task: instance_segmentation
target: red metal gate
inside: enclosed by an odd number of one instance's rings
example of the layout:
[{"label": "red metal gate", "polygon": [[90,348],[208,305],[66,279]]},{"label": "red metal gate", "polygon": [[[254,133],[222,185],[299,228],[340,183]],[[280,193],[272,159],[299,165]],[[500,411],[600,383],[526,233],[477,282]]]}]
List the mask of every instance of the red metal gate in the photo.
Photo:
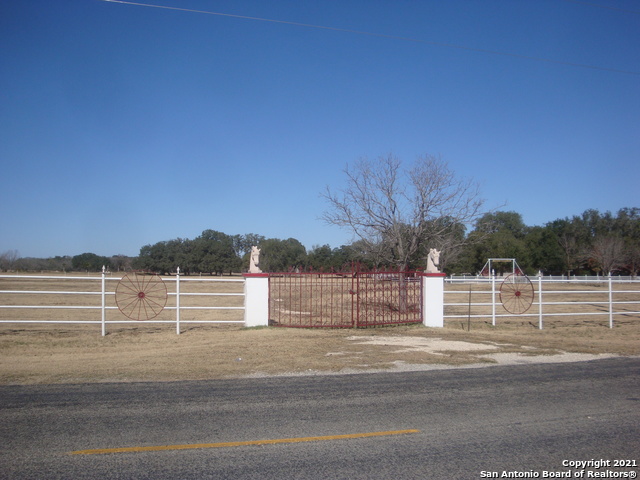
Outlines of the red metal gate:
[{"label": "red metal gate", "polygon": [[270,274],[269,297],[269,317],[271,325],[290,327],[364,327],[422,322],[422,277],[413,272],[366,272],[354,271],[349,273],[323,273],[315,272]]}]

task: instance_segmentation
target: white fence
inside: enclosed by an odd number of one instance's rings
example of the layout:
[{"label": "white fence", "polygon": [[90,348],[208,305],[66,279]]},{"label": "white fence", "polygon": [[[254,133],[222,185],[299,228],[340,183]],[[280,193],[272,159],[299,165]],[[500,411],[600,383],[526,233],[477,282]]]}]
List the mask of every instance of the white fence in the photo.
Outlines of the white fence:
[{"label": "white fence", "polygon": [[[175,323],[178,335],[182,324],[191,323],[211,324],[230,323],[242,323],[247,327],[268,326],[269,320],[270,273],[244,274],[242,278],[183,277],[178,275],[167,277],[148,288],[147,276],[135,277],[134,281],[105,273],[99,276],[76,276],[0,275],[0,323],[79,324],[100,324],[105,336],[107,324],[146,323]],[[423,322],[425,326],[442,327],[443,274],[425,274],[423,280]],[[140,299],[147,300],[152,297],[154,301],[159,297],[158,304],[145,304],[152,312],[139,308],[129,309],[128,305]],[[118,298],[124,290],[127,296],[126,302],[118,302]],[[143,318],[131,319],[133,313],[141,313]],[[223,297],[237,297],[225,304]],[[165,289],[164,283],[174,284],[173,288]],[[200,284],[199,289],[182,287]],[[230,284],[234,287],[220,288],[221,284]],[[212,319],[210,310],[218,311]],[[184,319],[183,315],[191,313],[190,318]],[[193,316],[196,311],[200,311],[200,316]]]},{"label": "white fence", "polygon": [[[615,321],[640,321],[640,280],[617,277],[573,277],[569,280],[543,277],[532,277],[534,293],[530,308],[522,314],[514,315],[503,308],[500,293],[503,278],[471,277],[450,277],[443,280],[444,274],[426,278],[424,289],[424,325],[435,327],[444,326],[444,321],[470,321],[474,319],[490,319],[492,325],[515,320],[529,320],[541,329],[546,324],[574,316],[578,322],[586,318],[593,318],[613,329]],[[104,336],[108,325],[140,323],[125,316],[119,309],[116,302],[116,289],[121,277],[103,271],[102,275],[57,275],[53,276],[23,275],[0,275],[0,323],[81,324],[100,325]],[[246,274],[242,277],[219,278],[177,275],[163,278],[163,283],[167,285],[167,302],[158,315],[144,323],[175,324],[178,335],[183,324],[243,324],[248,327],[269,325],[269,274]]]},{"label": "white fence", "polygon": [[504,279],[499,277],[465,276],[467,277],[449,277],[445,281],[450,288],[445,288],[444,319],[469,321],[473,318],[491,319],[491,323],[494,327],[499,319],[530,318],[537,322],[537,327],[542,330],[545,320],[567,317],[599,318],[613,328],[615,319],[625,318],[640,321],[640,280],[630,277],[533,277],[531,281],[534,293],[530,308],[526,312],[515,315],[503,308],[500,293],[500,288]]},{"label": "white fence", "polygon": [[[577,276],[573,275],[569,276],[565,275],[548,275],[546,276],[536,276],[531,278],[546,280],[569,281],[594,281],[599,282],[608,280],[609,276],[593,275],[581,275]],[[456,281],[471,281],[476,280],[485,281],[490,277],[482,275],[454,275],[447,277],[447,282]],[[625,281],[640,280],[637,276],[613,276],[614,281]],[[503,276],[497,276],[498,279],[506,277],[508,273]]]},{"label": "white fence", "polygon": [[[101,324],[102,335],[106,335],[106,324],[140,323],[140,321],[128,318],[120,312],[115,300],[116,285],[122,278],[103,272],[100,276],[57,275],[53,276],[23,275],[0,275],[0,323],[85,324]],[[161,279],[167,286],[167,304],[156,318],[143,321],[146,323],[173,323],[176,327],[176,332],[180,334],[182,324],[206,324],[245,323],[244,316],[227,314],[236,310],[244,313],[245,305],[244,278],[213,278],[196,276],[184,277],[179,274]],[[43,289],[52,286],[65,288],[65,283],[70,289],[57,290]],[[221,297],[236,298],[223,305]],[[206,311],[217,311],[215,319]],[[25,318],[25,311],[35,318]],[[66,300],[57,300],[62,295]],[[51,311],[58,311],[54,316]]]}]

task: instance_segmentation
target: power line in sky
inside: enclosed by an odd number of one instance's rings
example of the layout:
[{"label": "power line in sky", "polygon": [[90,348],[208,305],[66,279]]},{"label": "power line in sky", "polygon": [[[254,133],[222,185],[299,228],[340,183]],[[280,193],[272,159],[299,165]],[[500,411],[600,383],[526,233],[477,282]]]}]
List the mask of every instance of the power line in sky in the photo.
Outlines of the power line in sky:
[{"label": "power line in sky", "polygon": [[[163,9],[168,10],[228,17],[233,18],[266,22],[347,33],[362,35],[423,44],[441,47],[451,48],[489,54],[523,59],[554,64],[625,74],[636,75],[640,75],[640,71],[618,69],[594,65],[558,60],[547,58],[472,47],[448,43],[432,41],[400,36],[320,25],[257,17],[210,11],[190,9],[160,5],[133,2],[122,0],[99,0],[104,2]],[[581,3],[588,3],[575,0],[566,0]]]}]

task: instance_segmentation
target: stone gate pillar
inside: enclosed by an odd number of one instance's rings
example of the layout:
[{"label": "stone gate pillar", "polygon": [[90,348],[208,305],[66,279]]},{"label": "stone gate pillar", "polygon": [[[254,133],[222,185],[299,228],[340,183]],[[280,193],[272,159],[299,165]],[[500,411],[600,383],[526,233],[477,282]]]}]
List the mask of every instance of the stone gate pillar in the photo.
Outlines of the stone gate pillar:
[{"label": "stone gate pillar", "polygon": [[248,273],[243,275],[245,279],[244,292],[245,295],[244,300],[244,321],[245,327],[268,326],[269,322],[269,273]]},{"label": "stone gate pillar", "polygon": [[422,307],[423,317],[423,325],[429,327],[444,327],[444,280],[447,274],[441,273],[422,273],[423,303]]}]

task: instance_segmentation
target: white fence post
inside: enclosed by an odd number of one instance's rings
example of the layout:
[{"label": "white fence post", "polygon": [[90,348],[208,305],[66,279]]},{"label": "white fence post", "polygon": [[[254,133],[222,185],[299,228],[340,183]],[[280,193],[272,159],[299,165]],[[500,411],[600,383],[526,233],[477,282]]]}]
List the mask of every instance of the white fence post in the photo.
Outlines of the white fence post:
[{"label": "white fence post", "polygon": [[180,267],[177,267],[176,274],[176,332],[179,336],[180,332],[181,334],[180,329]]},{"label": "white fence post", "polygon": [[425,273],[421,275],[423,288],[423,303],[422,307],[423,317],[423,325],[429,327],[444,327],[444,281],[446,274],[442,273]]},{"label": "white fence post", "polygon": [[496,326],[496,316],[495,287],[495,271],[494,269],[491,273],[490,271],[491,277],[491,284],[492,304],[492,326]]},{"label": "white fence post", "polygon": [[106,336],[106,311],[105,288],[105,279],[106,269],[104,265],[102,267],[101,290],[101,322],[102,336]]},{"label": "white fence post", "polygon": [[609,297],[609,328],[613,328],[613,291],[612,278],[610,274],[609,275],[608,279]]},{"label": "white fence post", "polygon": [[543,328],[543,315],[542,311],[543,311],[542,289],[542,276],[538,276],[538,289],[539,311],[539,329],[542,330]]},{"label": "white fence post", "polygon": [[245,327],[268,326],[269,322],[269,273],[256,273],[254,274],[244,274],[245,280],[244,290],[245,296],[244,322]]}]

